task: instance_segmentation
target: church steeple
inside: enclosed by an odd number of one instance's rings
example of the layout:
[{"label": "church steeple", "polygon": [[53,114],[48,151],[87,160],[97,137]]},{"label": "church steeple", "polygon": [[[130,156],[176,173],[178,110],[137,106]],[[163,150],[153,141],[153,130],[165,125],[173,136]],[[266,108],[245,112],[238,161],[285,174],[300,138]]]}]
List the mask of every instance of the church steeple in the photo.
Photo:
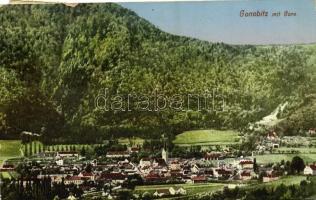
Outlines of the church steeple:
[{"label": "church steeple", "polygon": [[167,164],[168,158],[168,153],[165,149],[164,147],[162,150],[162,158]]},{"label": "church steeple", "polygon": [[166,142],[167,137],[166,139],[164,136],[164,134],[162,134],[163,145],[162,152],[162,158],[167,164],[168,158],[168,152]]}]

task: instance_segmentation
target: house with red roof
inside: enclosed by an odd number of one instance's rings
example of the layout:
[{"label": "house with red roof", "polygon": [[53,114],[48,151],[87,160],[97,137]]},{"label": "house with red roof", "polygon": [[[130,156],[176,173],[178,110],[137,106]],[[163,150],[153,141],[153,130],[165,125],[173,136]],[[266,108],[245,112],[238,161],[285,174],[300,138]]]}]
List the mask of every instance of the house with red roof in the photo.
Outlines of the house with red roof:
[{"label": "house with red roof", "polygon": [[84,171],[78,174],[80,175],[77,176],[82,177],[83,177],[89,180],[94,181],[95,179],[95,174],[91,172],[86,172]]},{"label": "house with red roof", "polygon": [[15,167],[14,165],[10,164],[3,164],[1,168],[0,167],[0,172],[5,172],[6,170],[6,172],[10,171],[14,171]]},{"label": "house with red roof", "polygon": [[281,177],[279,175],[275,173],[270,173],[272,174],[268,174],[264,176],[263,177],[263,182],[269,182],[274,181],[279,179]]},{"label": "house with red roof", "polygon": [[230,169],[222,168],[218,168],[214,170],[214,177],[219,178],[226,177],[226,178],[231,176],[233,173],[234,172]]},{"label": "house with red roof", "polygon": [[101,180],[109,182],[118,183],[122,183],[127,179],[127,175],[120,173],[116,172],[113,172],[109,173],[105,173],[101,174],[101,176],[97,179],[100,180]]},{"label": "house with red roof", "polygon": [[248,171],[245,170],[241,172],[240,175],[240,179],[243,180],[250,180],[252,178],[251,173],[252,172]]},{"label": "house with red roof", "polygon": [[194,184],[195,183],[206,183],[207,181],[207,177],[203,175],[197,175],[199,176],[195,176],[191,178]]},{"label": "house with red roof", "polygon": [[131,147],[130,150],[131,153],[139,153],[140,149],[140,147]]},{"label": "house with red roof", "polygon": [[158,175],[160,174],[154,173],[149,173],[148,175],[144,177],[145,182],[153,182],[157,183],[158,181],[158,183],[165,182],[166,180],[166,178],[162,176]]},{"label": "house with red roof", "polygon": [[242,170],[243,169],[252,169],[253,167],[254,162],[251,160],[241,160],[239,163],[239,164]]}]

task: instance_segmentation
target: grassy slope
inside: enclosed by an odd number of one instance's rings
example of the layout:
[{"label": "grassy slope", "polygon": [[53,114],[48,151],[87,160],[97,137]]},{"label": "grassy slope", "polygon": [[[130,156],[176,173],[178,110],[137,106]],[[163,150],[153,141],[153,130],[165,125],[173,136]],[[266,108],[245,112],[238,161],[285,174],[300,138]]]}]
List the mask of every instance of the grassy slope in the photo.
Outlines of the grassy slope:
[{"label": "grassy slope", "polygon": [[19,157],[21,156],[21,152],[20,149],[21,145],[21,141],[19,140],[0,140],[0,163],[1,165],[3,161],[10,158]]},{"label": "grassy slope", "polygon": [[288,185],[296,185],[301,184],[299,183],[303,180],[306,180],[306,176],[289,176],[285,177],[275,181],[267,183],[263,183],[260,185],[273,186],[277,186],[281,184]]},{"label": "grassy slope", "polygon": [[238,133],[235,131],[229,130],[225,131],[215,130],[196,130],[192,131],[187,131],[181,134],[177,135],[173,143],[181,146],[190,145],[206,145],[229,144],[238,142]]}]

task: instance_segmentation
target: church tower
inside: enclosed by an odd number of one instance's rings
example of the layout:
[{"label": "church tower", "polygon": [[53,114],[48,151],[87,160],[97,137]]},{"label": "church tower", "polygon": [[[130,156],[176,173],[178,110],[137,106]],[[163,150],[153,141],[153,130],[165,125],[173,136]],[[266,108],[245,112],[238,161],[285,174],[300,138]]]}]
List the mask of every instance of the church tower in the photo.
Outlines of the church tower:
[{"label": "church tower", "polygon": [[162,150],[162,158],[167,164],[168,158],[168,153],[166,141],[167,138],[163,135],[165,134],[162,134],[163,147]]},{"label": "church tower", "polygon": [[168,157],[168,153],[165,149],[164,147],[162,150],[162,158],[167,164]]}]

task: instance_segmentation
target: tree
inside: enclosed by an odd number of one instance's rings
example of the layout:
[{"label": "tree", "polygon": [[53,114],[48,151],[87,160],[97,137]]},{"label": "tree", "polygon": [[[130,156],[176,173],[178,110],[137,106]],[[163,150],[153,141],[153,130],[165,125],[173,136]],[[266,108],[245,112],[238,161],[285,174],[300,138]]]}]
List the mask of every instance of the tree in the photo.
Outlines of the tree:
[{"label": "tree", "polygon": [[298,156],[294,156],[296,157],[293,157],[291,164],[291,168],[292,172],[300,173],[300,172],[304,170],[305,166],[303,159]]},{"label": "tree", "polygon": [[258,165],[256,161],[256,158],[254,158],[253,163],[253,169],[256,173],[258,169]]},{"label": "tree", "polygon": [[80,154],[81,156],[85,156],[86,154],[85,146],[83,146],[80,152]]},{"label": "tree", "polygon": [[92,167],[93,168],[92,164],[88,163],[86,167],[85,166],[85,171],[89,173],[93,172],[92,171]]}]

